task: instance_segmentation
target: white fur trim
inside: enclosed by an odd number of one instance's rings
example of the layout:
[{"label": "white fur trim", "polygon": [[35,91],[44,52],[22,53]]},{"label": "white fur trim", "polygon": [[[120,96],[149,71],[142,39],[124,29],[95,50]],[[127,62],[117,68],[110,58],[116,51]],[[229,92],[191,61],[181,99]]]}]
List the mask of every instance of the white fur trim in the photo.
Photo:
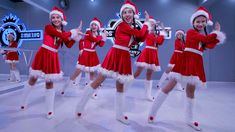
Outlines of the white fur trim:
[{"label": "white fur trim", "polygon": [[81,35],[78,35],[76,29],[72,29],[71,31],[70,29],[71,34],[70,38],[76,41],[77,42],[79,42],[82,37]]},{"label": "white fur trim", "polygon": [[65,26],[69,23],[63,20],[62,22],[62,26],[63,25]]},{"label": "white fur trim", "polygon": [[207,23],[209,26],[213,26],[213,22],[210,20],[209,19]]},{"label": "white fur trim", "polygon": [[76,68],[86,72],[93,72],[97,71],[100,67],[100,64],[96,66],[90,67],[83,65],[78,64],[77,63]]},{"label": "white fur trim", "polygon": [[51,11],[49,15],[49,16],[51,20],[51,16],[54,14],[58,14],[57,15],[61,16],[62,20],[63,18],[64,20],[63,13],[57,10],[52,10],[54,11]]},{"label": "white fur trim", "polygon": [[99,29],[101,28],[100,22],[96,20],[92,20],[90,23],[90,27],[93,23],[97,25],[98,25]]},{"label": "white fur trim", "polygon": [[100,67],[98,71],[100,73],[105,76],[108,76],[113,78],[121,83],[124,83],[122,84],[129,82],[134,79],[133,75],[126,75],[120,74],[117,72],[113,72],[115,71],[105,69],[101,67]]},{"label": "white fur trim", "polygon": [[217,38],[220,42],[217,44],[223,44],[225,42],[226,36],[223,32],[214,30],[215,31],[213,31],[210,33],[215,33],[217,36]]},{"label": "white fur trim", "polygon": [[174,72],[170,72],[168,75],[168,77],[172,79],[173,78],[177,80],[177,82],[181,83],[184,87],[185,86],[188,84],[195,85],[197,87],[205,88],[206,87],[206,83],[202,82],[199,78],[198,76],[186,76],[179,74],[181,73]]},{"label": "white fur trim", "polygon": [[129,8],[133,10],[134,12],[134,14],[136,14],[136,10],[134,6],[130,4],[126,4],[122,5],[122,6],[120,10],[120,16],[122,16],[122,12],[125,8]]},{"label": "white fur trim", "polygon": [[135,14],[134,17],[135,19],[139,19],[139,15]]},{"label": "white fur trim", "polygon": [[175,38],[179,32],[180,33],[184,35],[185,35],[184,31],[180,30],[177,30],[175,33]]},{"label": "white fur trim", "polygon": [[154,71],[161,71],[161,67],[159,66],[154,65],[156,64],[150,64],[143,62],[136,62],[136,64],[138,67],[142,67],[148,69],[150,69]]},{"label": "white fur trim", "polygon": [[59,15],[62,19],[62,25],[66,26],[68,23],[64,20],[63,13],[57,10],[54,10],[50,12],[49,15],[50,20],[52,18],[50,17],[54,14],[55,14]]},{"label": "white fur trim", "polygon": [[172,68],[176,65],[174,64],[168,64],[168,67],[172,67]]},{"label": "white fur trim", "polygon": [[198,16],[202,15],[206,17],[209,22],[209,17],[208,13],[202,10],[198,10],[200,11],[197,11],[192,15],[190,19],[190,22],[193,26],[193,20]]},{"label": "white fur trim", "polygon": [[43,78],[47,81],[54,80],[61,80],[63,77],[63,72],[61,71],[60,73],[56,74],[46,74],[40,70],[33,70],[31,67],[29,70],[29,74],[30,76]]},{"label": "white fur trim", "polygon": [[5,63],[19,63],[19,60],[5,60]]}]

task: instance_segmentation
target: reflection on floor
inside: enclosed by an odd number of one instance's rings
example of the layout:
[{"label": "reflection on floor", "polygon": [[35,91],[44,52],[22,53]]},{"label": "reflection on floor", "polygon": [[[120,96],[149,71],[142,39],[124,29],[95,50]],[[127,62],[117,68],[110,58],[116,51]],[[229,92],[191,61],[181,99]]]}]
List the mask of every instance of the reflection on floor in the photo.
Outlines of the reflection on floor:
[{"label": "reflection on floor", "polygon": [[[81,119],[77,119],[75,116],[75,106],[81,96],[75,97],[66,97],[56,96],[55,103],[55,116],[53,119],[49,120],[45,118],[46,110],[44,100],[45,85],[44,85],[43,81],[39,81],[30,97],[29,107],[24,111],[19,110],[19,103],[21,99],[22,90],[24,82],[17,84],[7,82],[0,75],[0,132],[66,132],[77,132],[79,131],[84,132],[88,131],[95,132],[157,132],[193,132],[194,130],[184,124],[184,103],[185,93],[180,91],[173,90],[160,110],[157,116],[157,122],[153,124],[147,124],[147,116],[152,103],[144,100],[144,84],[142,80],[136,80],[132,86],[132,87],[127,90],[126,111],[131,123],[128,127],[115,120],[115,94],[114,81],[108,78],[104,83],[98,94],[98,99],[96,100],[91,99],[85,109],[85,113]],[[196,96],[195,117],[200,123],[204,132],[231,132],[235,131],[234,121],[235,123],[235,83],[210,82],[207,89],[198,89],[196,92]],[[57,90],[61,88],[64,82],[60,81],[54,85]],[[81,91],[80,95],[83,94],[84,81],[81,82],[79,90]],[[158,90],[154,86],[152,93],[155,95]],[[23,79],[25,82],[26,78]]]}]

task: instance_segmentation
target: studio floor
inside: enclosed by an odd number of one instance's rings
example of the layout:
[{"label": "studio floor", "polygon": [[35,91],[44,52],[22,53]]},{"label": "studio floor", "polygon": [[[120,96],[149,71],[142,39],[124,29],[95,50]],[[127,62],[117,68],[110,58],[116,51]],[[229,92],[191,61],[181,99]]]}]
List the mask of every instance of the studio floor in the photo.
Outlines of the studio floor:
[{"label": "studio floor", "polygon": [[[80,96],[76,97],[64,97],[57,95],[55,99],[55,117],[52,119],[47,119],[45,114],[46,110],[44,99],[45,86],[42,80],[37,83],[35,88],[30,96],[30,100],[28,108],[23,111],[19,109],[23,86],[27,79],[25,76],[21,83],[13,83],[6,81],[6,76],[0,75],[0,132],[80,132],[191,132],[195,131],[184,123],[184,106],[185,92],[174,90],[172,91],[156,116],[157,120],[155,124],[149,124],[147,121],[147,116],[152,103],[144,99],[144,85],[143,80],[135,80],[131,88],[128,89],[126,93],[126,113],[130,120],[130,125],[124,125],[115,119],[115,88],[113,79],[108,79],[104,82],[102,88],[98,91],[98,100],[91,99],[86,107],[82,118],[78,119],[75,115],[75,107],[83,93],[84,89],[84,79],[81,80],[79,91],[80,91]],[[235,83],[229,82],[209,82],[206,89],[197,89],[196,93],[195,118],[201,125],[204,132],[235,132]],[[64,81],[60,81],[55,83],[54,87],[58,90],[62,87]],[[156,87],[156,83],[155,81],[152,93],[154,96],[158,90]]]}]

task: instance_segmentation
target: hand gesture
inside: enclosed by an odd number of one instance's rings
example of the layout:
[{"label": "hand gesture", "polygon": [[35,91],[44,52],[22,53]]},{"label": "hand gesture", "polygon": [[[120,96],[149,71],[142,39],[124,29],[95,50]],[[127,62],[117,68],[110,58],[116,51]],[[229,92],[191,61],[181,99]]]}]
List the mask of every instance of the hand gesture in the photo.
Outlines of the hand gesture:
[{"label": "hand gesture", "polygon": [[216,21],[215,25],[215,29],[216,31],[220,31],[221,29],[221,27],[218,21],[217,23]]},{"label": "hand gesture", "polygon": [[145,21],[149,21],[149,15],[147,11],[144,12],[145,16]]}]

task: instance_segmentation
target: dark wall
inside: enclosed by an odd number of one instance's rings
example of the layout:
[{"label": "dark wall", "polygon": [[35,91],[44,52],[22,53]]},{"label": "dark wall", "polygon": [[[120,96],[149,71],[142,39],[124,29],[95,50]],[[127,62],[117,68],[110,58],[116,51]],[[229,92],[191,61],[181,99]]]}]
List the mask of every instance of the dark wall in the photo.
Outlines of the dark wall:
[{"label": "dark wall", "polygon": [[[190,17],[198,5],[198,1],[192,0],[145,0],[147,1],[139,0],[133,0],[137,6],[139,11],[142,13],[146,10],[156,19],[164,22],[165,26],[172,28],[172,38],[165,41],[164,45],[159,48],[159,55],[162,71],[165,70],[174,49],[174,31],[177,29],[186,29],[191,28],[190,21]],[[214,15],[215,20],[221,20],[222,29],[226,32],[228,38],[226,45],[218,47],[216,49],[206,52],[204,58],[206,72],[208,80],[217,81],[235,81],[235,62],[228,57],[235,58],[235,53],[231,50],[235,49],[235,45],[231,44],[235,40],[230,38],[234,38],[234,25],[233,27],[234,19],[234,13],[230,10],[223,8],[231,5],[223,4],[215,1],[212,5],[207,5]],[[80,20],[83,20],[83,30],[89,26],[90,21],[94,16],[99,17],[103,24],[107,26],[109,19],[117,18],[116,13],[118,13],[123,2],[123,0],[97,0],[93,2],[86,0],[81,1],[75,0],[70,0],[70,8],[66,12],[69,25],[64,28],[68,30],[78,26]],[[2,16],[7,13],[12,12],[19,16],[26,25],[28,29],[43,29],[44,25],[49,22],[48,14],[25,3],[15,3],[13,12],[7,9],[0,8],[0,15]],[[77,44],[70,49],[63,48],[60,54],[61,65],[66,75],[70,75],[74,70],[77,58],[78,52]],[[112,45],[111,41],[107,40],[104,47],[100,48],[98,46],[97,51],[101,62]],[[22,48],[36,50],[41,45],[41,41],[24,41]],[[58,4],[56,1],[44,2],[47,0],[42,0],[42,5],[50,10],[53,6]],[[20,69],[23,74],[28,74],[28,69],[22,59],[21,63],[19,65]],[[0,73],[8,73],[6,65],[1,59],[0,65],[1,63]],[[155,72],[153,78],[158,80],[162,72]],[[139,77],[141,78],[145,78],[145,72]],[[225,17],[224,13],[232,17],[230,18]],[[133,72],[136,68],[133,62]],[[219,11],[223,9],[223,11]]]}]

